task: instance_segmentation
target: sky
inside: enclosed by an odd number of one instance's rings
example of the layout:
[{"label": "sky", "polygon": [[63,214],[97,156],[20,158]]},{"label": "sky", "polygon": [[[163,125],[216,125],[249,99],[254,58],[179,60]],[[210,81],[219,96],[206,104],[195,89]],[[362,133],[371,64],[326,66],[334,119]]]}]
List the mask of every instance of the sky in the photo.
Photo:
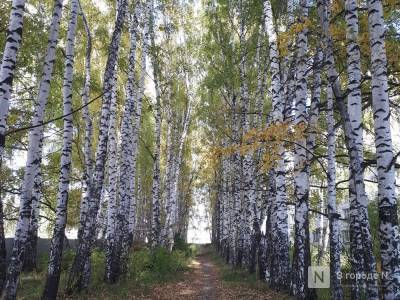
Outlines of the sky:
[{"label": "sky", "polygon": [[202,188],[198,189],[195,189],[193,193],[193,198],[194,204],[192,208],[190,219],[189,218],[188,234],[187,238],[189,243],[195,243],[200,244],[211,243],[211,222],[209,213],[209,201],[207,197],[208,193],[206,189]]}]

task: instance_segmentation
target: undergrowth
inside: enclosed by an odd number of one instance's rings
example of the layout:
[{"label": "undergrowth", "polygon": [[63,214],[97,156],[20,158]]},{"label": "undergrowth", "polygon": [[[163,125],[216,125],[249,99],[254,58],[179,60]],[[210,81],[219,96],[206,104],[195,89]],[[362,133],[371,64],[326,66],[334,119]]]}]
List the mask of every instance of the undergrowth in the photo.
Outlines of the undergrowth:
[{"label": "undergrowth", "polygon": [[[196,246],[187,244],[183,241],[177,240],[173,251],[170,253],[163,248],[157,248],[152,251],[145,247],[131,251],[128,262],[128,272],[116,283],[111,285],[103,282],[104,274],[105,253],[97,248],[92,254],[92,274],[90,284],[88,291],[68,297],[68,299],[123,299],[132,295],[138,296],[148,294],[152,286],[158,284],[178,280],[182,277],[183,271],[187,270],[189,261],[196,254]],[[44,254],[39,257],[37,271],[21,274],[18,292],[18,299],[40,299],[43,290],[48,261],[47,254]],[[70,249],[64,251],[62,265],[62,270],[60,282],[59,295],[61,299],[65,299],[64,291],[67,274],[74,258],[74,251]]]},{"label": "undergrowth", "polygon": [[[208,248],[209,254],[212,258],[213,262],[217,265],[223,284],[229,288],[231,286],[241,287],[255,290],[265,294],[265,295],[270,294],[271,296],[271,291],[268,287],[265,281],[259,280],[257,272],[249,274],[247,270],[243,267],[228,265],[224,260],[217,252],[214,247],[210,245]],[[293,298],[289,295],[281,292],[280,294],[273,294],[272,299],[277,299],[286,300]]]}]

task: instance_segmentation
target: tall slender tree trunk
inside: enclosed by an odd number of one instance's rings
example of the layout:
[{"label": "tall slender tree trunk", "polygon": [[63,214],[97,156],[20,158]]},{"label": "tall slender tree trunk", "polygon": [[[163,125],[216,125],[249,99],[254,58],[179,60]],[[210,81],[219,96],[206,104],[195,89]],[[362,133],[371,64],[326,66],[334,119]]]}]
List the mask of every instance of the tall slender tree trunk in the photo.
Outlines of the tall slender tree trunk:
[{"label": "tall slender tree trunk", "polygon": [[155,15],[154,0],[151,0],[150,21],[150,27],[151,55],[153,70],[153,76],[156,94],[155,121],[155,139],[156,137],[154,155],[153,171],[152,192],[152,203],[151,207],[152,211],[151,224],[151,245],[153,248],[159,246],[161,242],[161,215],[160,174],[160,162],[161,140],[161,97],[159,84],[160,76],[160,72],[157,59],[155,45],[155,34],[154,30],[155,22]]},{"label": "tall slender tree trunk", "polygon": [[[351,234],[351,240],[352,252],[354,249],[354,245],[362,245],[362,260],[351,260],[353,271],[360,270],[370,275],[367,279],[367,292],[370,299],[378,299],[378,292],[376,268],[376,263],[372,246],[372,239],[368,217],[367,208],[367,198],[364,184],[362,163],[363,159],[357,150],[356,140],[353,133],[354,129],[350,121],[350,117],[344,103],[344,96],[341,90],[338,73],[335,67],[335,60],[333,54],[333,42],[329,31],[330,3],[326,0],[318,0],[317,3],[319,16],[324,34],[325,54],[325,61],[327,66],[328,80],[335,96],[341,117],[345,137],[346,147],[349,153],[350,161],[351,173],[354,179],[355,203],[350,203],[350,210],[354,212],[351,222],[355,225]],[[359,287],[358,282],[353,282],[352,293],[352,299],[360,299]]]},{"label": "tall slender tree trunk", "polygon": [[[5,132],[7,128],[7,119],[9,112],[9,101],[11,96],[13,79],[17,61],[17,55],[19,51],[22,39],[23,21],[25,6],[25,0],[13,0],[10,15],[6,39],[0,69],[0,159],[2,158],[5,144]],[[0,281],[0,292],[1,290],[1,283]]]},{"label": "tall slender tree trunk", "polygon": [[82,235],[77,248],[75,258],[68,277],[67,284],[67,292],[71,293],[75,290],[79,290],[86,287],[83,283],[87,283],[91,272],[85,272],[85,265],[87,270],[88,263],[87,262],[90,258],[93,243],[95,238],[96,220],[105,174],[105,167],[107,152],[108,136],[108,132],[110,116],[110,108],[112,97],[112,88],[115,84],[115,69],[117,62],[120,41],[127,8],[127,0],[122,0],[119,6],[114,30],[109,48],[107,61],[104,75],[103,98],[103,102],[101,110],[100,123],[100,133],[99,133],[95,164],[91,184],[89,191],[88,211],[82,231]]},{"label": "tall slender tree trunk", "polygon": [[[141,5],[137,3],[133,14],[130,14],[130,21],[129,25],[130,37],[129,67],[128,71],[127,92],[121,124],[121,143],[119,169],[117,165],[118,156],[117,151],[117,140],[115,116],[116,103],[113,102],[113,106],[110,123],[110,135],[108,160],[109,174],[109,180],[110,193],[108,210],[107,231],[107,252],[106,261],[105,280],[111,283],[115,283],[118,279],[121,272],[121,268],[120,259],[122,238],[129,238],[129,236],[124,237],[120,231],[125,229],[127,220],[124,215],[130,213],[130,205],[133,196],[131,188],[131,181],[135,179],[132,173],[134,169],[132,157],[133,140],[132,135],[132,115],[134,112],[135,98],[136,94],[135,73],[135,62],[137,38],[138,17],[140,13]],[[117,194],[119,197],[119,203],[117,203]]]},{"label": "tall slender tree trunk", "polygon": [[[92,140],[93,134],[93,126],[88,105],[89,101],[90,93],[91,69],[92,38],[89,25],[81,7],[80,8],[80,14],[82,18],[86,34],[86,40],[87,40],[85,56],[85,70],[84,85],[81,96],[82,100],[82,105],[84,106],[82,115],[85,125],[84,145],[83,146],[84,164],[82,186],[82,197],[80,211],[80,223],[79,230],[83,229],[83,224],[85,221],[87,210],[89,192],[93,170]],[[81,230],[78,233],[78,240],[82,234]]]},{"label": "tall slender tree trunk", "polygon": [[[253,226],[252,248],[251,251],[252,255],[256,256],[257,261],[253,263],[255,264],[250,266],[250,272],[255,271],[257,262],[258,265],[258,272],[259,278],[263,280],[265,279],[266,258],[265,248],[266,244],[265,236],[261,232],[261,225],[265,216],[267,213],[267,201],[264,189],[264,185],[266,184],[265,175],[262,169],[258,167],[261,161],[264,150],[261,148],[255,152],[253,159],[253,175],[255,182],[256,204],[255,213],[256,217]],[[261,22],[257,39],[256,62],[258,66],[257,71],[257,84],[255,106],[256,111],[258,112],[254,117],[253,127],[259,129],[263,128],[263,112],[265,97],[267,66],[267,59],[265,43],[265,17],[263,11],[261,18]],[[261,57],[265,57],[264,60],[265,64],[262,63]]]},{"label": "tall slender tree trunk", "polygon": [[[30,224],[31,219],[33,186],[35,181],[34,178],[38,175],[42,157],[42,152],[43,126],[38,126],[29,131],[28,154],[21,193],[19,217],[16,230],[11,258],[7,274],[6,292],[5,299],[15,299],[17,290],[18,278],[21,271]],[[50,87],[57,43],[62,10],[62,0],[56,0],[55,2],[52,20],[50,27],[48,45],[42,72],[42,76],[39,87],[37,102],[33,119],[31,124],[35,126],[43,124],[44,112],[45,106],[49,97]]]},{"label": "tall slender tree trunk", "polygon": [[[35,176],[33,189],[32,194],[32,201],[31,218],[30,222],[29,229],[27,236],[26,246],[24,255],[23,268],[24,271],[32,271],[36,269],[37,251],[38,234],[39,222],[40,206],[40,202],[42,195],[41,189],[42,187],[42,180],[41,171],[39,167],[37,176]],[[38,147],[42,148],[42,144]]]},{"label": "tall slender tree trunk", "polygon": [[[296,71],[297,57],[293,54],[296,52],[293,43],[288,43],[288,52],[283,59],[281,76],[282,88],[282,96],[284,99],[283,113],[285,122],[293,119],[293,108],[295,104],[296,94],[296,84],[295,75]],[[292,30],[293,26],[295,22],[295,11],[297,3],[293,0],[287,0],[287,24],[285,30],[288,31]],[[287,150],[286,157],[287,163],[289,163],[293,160],[291,153]]]},{"label": "tall slender tree trunk", "polygon": [[222,189],[223,195],[223,214],[224,218],[222,231],[221,242],[222,244],[224,257],[226,262],[229,262],[229,232],[231,228],[230,207],[231,207],[230,203],[231,201],[229,192],[230,184],[230,178],[231,174],[229,174],[229,158],[224,157],[222,162],[223,178],[223,185]]},{"label": "tall slender tree trunk", "polygon": [[[4,223],[3,201],[1,197],[2,193],[2,189],[0,186],[0,294],[1,296],[3,290],[6,278],[6,271],[7,267],[6,260],[6,244],[5,240]],[[0,157],[0,161],[1,163],[1,159]]]},{"label": "tall slender tree trunk", "polygon": [[136,88],[135,76],[136,58],[136,54],[139,19],[142,6],[138,1],[135,6],[134,12],[129,14],[130,49],[129,58],[127,90],[123,114],[121,124],[121,146],[120,150],[118,176],[119,181],[118,190],[119,206],[115,213],[118,211],[118,218],[109,222],[109,225],[116,223],[116,227],[114,232],[110,232],[110,239],[115,239],[114,243],[110,245],[110,257],[107,265],[106,280],[112,282],[116,282],[123,271],[123,263],[121,263],[121,256],[123,251],[122,244],[131,244],[129,230],[129,225],[130,217],[134,212],[135,202],[133,189],[133,185],[135,178],[136,165],[133,160],[135,148],[134,141],[134,127],[132,117],[135,111],[135,98],[138,94]]},{"label": "tall slender tree trunk", "polygon": [[[241,229],[242,203],[242,180],[241,182],[242,160],[237,150],[232,156],[232,189],[233,209],[232,207],[233,215],[232,245],[232,264],[236,266],[242,264],[242,252],[243,248],[241,242]],[[240,118],[238,117],[239,109],[239,104],[235,95],[232,100],[232,107],[233,113],[232,122],[233,138],[235,143],[239,143],[240,137],[239,129],[240,123]]]},{"label": "tall slender tree trunk", "polygon": [[[0,68],[0,168],[5,144],[5,132],[7,128],[7,119],[9,112],[9,102],[12,91],[12,86],[17,60],[17,56],[21,44],[22,36],[24,9],[25,11],[25,0],[13,0],[9,20],[7,35]],[[3,213],[3,200],[0,198],[0,295],[2,293],[6,278],[6,254]]]},{"label": "tall slender tree trunk", "polygon": [[381,255],[383,297],[386,299],[396,299],[400,298],[400,241],[395,184],[396,178],[395,174],[391,131],[390,114],[390,107],[388,91],[387,60],[385,46],[385,26],[382,1],[379,0],[367,1],[368,7],[369,37],[371,50],[372,96],[372,104],[374,116],[375,139],[378,177],[379,225],[379,232]]},{"label": "tall slender tree trunk", "polygon": [[170,225],[171,225],[171,204],[172,198],[171,200],[172,185],[174,173],[173,169],[175,154],[174,156],[173,137],[173,118],[171,102],[170,95],[169,91],[166,98],[165,96],[165,106],[167,126],[166,133],[166,165],[165,169],[164,182],[164,196],[165,200],[163,205],[164,207],[166,218],[165,225],[163,229],[162,238],[162,244],[166,245],[168,237],[167,237]]},{"label": "tall slender tree trunk", "polygon": [[339,215],[336,209],[336,163],[335,159],[336,151],[335,142],[336,144],[335,130],[335,126],[332,89],[329,85],[327,88],[327,107],[328,143],[328,176],[327,180],[328,182],[328,205],[329,227],[329,237],[330,259],[330,266],[331,274],[330,278],[331,286],[331,295],[332,299],[344,299],[343,291],[338,274],[341,272],[340,257],[341,248],[340,245],[340,238]]},{"label": "tall slender tree trunk", "polygon": [[106,262],[104,280],[110,283],[115,283],[119,274],[118,253],[120,250],[119,246],[118,225],[118,190],[119,182],[118,171],[119,165],[118,156],[117,107],[117,97],[116,84],[113,87],[110,109],[110,116],[108,132],[108,148],[107,159],[108,175],[107,196],[108,200],[107,215],[106,252]]},{"label": "tall slender tree trunk", "polygon": [[272,279],[271,278],[272,269],[273,251],[273,247],[272,242],[273,244],[272,233],[272,210],[275,203],[276,195],[276,185],[275,178],[276,180],[275,171],[273,167],[268,173],[268,177],[267,200],[269,203],[267,212],[267,216],[265,228],[265,255],[266,255],[265,259],[264,280],[268,283],[266,284],[271,284]]},{"label": "tall slender tree trunk", "polygon": [[[89,102],[90,94],[91,68],[92,38],[89,25],[79,1],[80,9],[80,13],[81,14],[86,35],[85,64],[84,86],[81,95],[83,107],[84,106],[82,115],[85,126],[85,130],[83,150],[84,162],[82,184],[82,196],[81,201],[78,234],[78,240],[80,240],[82,236],[82,231],[88,209],[89,193],[93,171],[93,157],[92,150],[93,126],[89,108],[88,106]],[[91,266],[89,258],[85,263],[85,272],[90,273]],[[88,286],[88,282],[83,284]]]},{"label": "tall slender tree trunk", "polygon": [[166,218],[169,219],[168,230],[168,238],[167,247],[171,252],[174,245],[174,238],[177,233],[178,219],[178,188],[183,157],[184,144],[188,133],[191,111],[192,100],[189,96],[187,108],[184,115],[183,122],[182,131],[179,139],[178,146],[178,152],[176,157],[174,166],[173,171],[174,172],[172,185],[171,186],[171,200],[170,207],[171,205],[170,215]]},{"label": "tall slender tree trunk", "polygon": [[[253,155],[250,153],[246,153],[243,158],[243,187],[242,191],[243,203],[243,208],[242,215],[244,219],[243,230],[243,263],[250,272],[253,273],[255,268],[255,257],[252,245],[252,238],[255,232],[254,225],[257,223],[256,218],[256,188],[254,176],[254,164]],[[247,74],[247,52],[245,42],[245,14],[242,2],[240,5],[240,55],[239,74],[241,85],[240,84],[241,108],[241,116],[242,134],[246,134],[250,129],[250,115],[248,114],[250,107],[250,103]]]},{"label": "tall slender tree trunk", "polygon": [[[118,255],[114,261],[118,265],[119,273],[117,277],[122,273],[126,273],[127,269],[127,262],[130,244],[129,223],[134,224],[134,220],[130,220],[130,217],[135,217],[136,201],[133,192],[133,183],[135,179],[137,154],[138,150],[138,138],[141,126],[142,102],[144,91],[144,81],[146,73],[146,59],[148,51],[149,27],[148,22],[149,6],[150,2],[147,2],[144,8],[142,20],[143,24],[142,54],[141,67],[141,71],[138,90],[136,95],[137,97],[133,130],[133,134],[130,136],[128,127],[130,122],[131,115],[122,120],[122,126],[126,129],[122,132],[121,155],[121,160],[119,176],[120,181],[119,190],[119,197],[118,226],[117,231],[118,243],[113,246],[119,245],[119,249],[115,249],[114,253]],[[132,137],[132,144],[129,146],[129,138]],[[124,171],[130,172],[131,176],[127,176]],[[125,181],[128,177],[129,181]]]},{"label": "tall slender tree trunk", "polygon": [[[351,125],[353,129],[352,133],[357,153],[363,159],[363,141],[362,118],[361,80],[361,70],[360,51],[358,43],[358,21],[357,2],[353,0],[347,0],[345,3],[346,14],[345,15],[346,22],[347,56],[348,90],[348,95],[347,108]],[[349,185],[349,197],[351,205],[350,218],[351,250],[351,259],[353,262],[353,272],[357,274],[362,272],[363,257],[362,256],[363,246],[359,242],[359,238],[361,229],[359,225],[359,212],[360,207],[355,190],[354,176],[351,175]],[[354,298],[359,298],[361,293],[362,279],[356,279],[353,285],[353,294]],[[350,175],[352,171],[350,167]]]},{"label": "tall slender tree trunk", "polygon": [[[277,162],[277,166],[275,170],[276,196],[272,205],[271,218],[272,229],[271,230],[271,244],[272,248],[269,262],[270,266],[270,274],[268,274],[271,287],[280,290],[288,288],[289,284],[288,280],[289,274],[289,248],[288,225],[288,218],[285,181],[284,149],[281,145],[280,154],[281,159]],[[279,57],[277,41],[277,35],[275,29],[270,0],[264,0],[264,8],[266,32],[269,38],[269,47],[270,65],[271,79],[272,113],[274,122],[278,123],[283,122],[283,106],[281,94],[280,69],[279,62]]]},{"label": "tall slender tree trunk", "polygon": [[73,90],[72,86],[74,66],[74,57],[75,39],[77,24],[77,18],[79,11],[79,4],[78,0],[71,0],[71,11],[67,34],[67,39],[65,55],[65,65],[62,94],[64,107],[63,112],[64,116],[63,142],[61,158],[61,170],[58,189],[55,225],[51,242],[48,269],[45,286],[42,299],[56,299],[61,272],[61,262],[63,250],[63,244],[67,219],[67,210],[69,187],[71,168],[73,129],[72,102],[72,98]]},{"label": "tall slender tree trunk", "polygon": [[[134,185],[137,172],[137,159],[138,155],[140,130],[141,126],[142,112],[145,85],[146,67],[149,49],[150,35],[149,31],[151,3],[149,1],[144,4],[143,10],[142,23],[143,32],[142,33],[142,49],[140,78],[136,96],[136,104],[134,118],[134,125],[132,129],[133,142],[132,145],[132,164],[130,169],[132,174],[131,185],[132,195],[133,195],[129,210],[130,211],[129,218],[129,224],[127,229],[129,233],[129,244],[132,243],[136,212],[136,199],[134,196],[135,185]],[[123,248],[126,254],[127,252],[127,244]]]},{"label": "tall slender tree trunk", "polygon": [[[307,287],[308,277],[308,268],[311,264],[310,246],[309,239],[308,201],[309,195],[309,175],[307,171],[307,166],[306,137],[302,137],[295,145],[294,175],[295,205],[295,225],[294,248],[292,271],[291,293],[300,299],[311,299],[316,295]],[[307,77],[308,59],[307,55],[308,47],[308,30],[305,25],[297,36],[296,48],[296,83],[295,94],[296,98],[294,124],[298,126],[307,126],[308,121],[306,108],[307,98]],[[304,22],[308,15],[308,8],[305,0],[300,0],[301,22]]]}]

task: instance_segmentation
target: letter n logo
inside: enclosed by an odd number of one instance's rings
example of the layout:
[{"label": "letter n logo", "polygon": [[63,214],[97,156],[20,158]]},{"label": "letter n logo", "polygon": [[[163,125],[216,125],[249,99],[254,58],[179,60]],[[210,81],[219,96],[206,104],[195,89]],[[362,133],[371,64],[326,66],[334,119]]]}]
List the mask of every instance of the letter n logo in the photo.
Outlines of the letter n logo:
[{"label": "letter n logo", "polygon": [[308,288],[329,288],[330,286],[330,271],[329,267],[321,266],[309,266],[308,269]]}]

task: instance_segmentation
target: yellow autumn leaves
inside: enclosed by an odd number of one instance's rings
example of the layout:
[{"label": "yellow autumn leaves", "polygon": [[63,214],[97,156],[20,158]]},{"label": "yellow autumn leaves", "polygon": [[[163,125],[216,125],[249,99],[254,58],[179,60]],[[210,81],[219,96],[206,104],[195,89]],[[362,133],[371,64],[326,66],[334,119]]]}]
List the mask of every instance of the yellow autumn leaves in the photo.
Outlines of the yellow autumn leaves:
[{"label": "yellow autumn leaves", "polygon": [[288,53],[289,45],[292,44],[297,34],[306,29],[311,27],[311,20],[307,18],[305,18],[300,22],[293,24],[288,30],[284,32],[280,32],[278,35],[278,44],[279,54],[283,57],[288,55]]},{"label": "yellow autumn leaves", "polygon": [[265,171],[270,169],[275,166],[275,164],[281,157],[283,147],[289,148],[293,146],[295,142],[301,139],[305,136],[306,124],[292,125],[294,124],[284,123],[275,123],[261,129],[252,129],[244,133],[239,143],[234,143],[225,147],[217,147],[212,150],[210,154],[210,159],[217,160],[222,156],[230,156],[236,154],[243,156],[247,154],[253,154],[261,150],[262,156],[260,161],[261,167]]}]

